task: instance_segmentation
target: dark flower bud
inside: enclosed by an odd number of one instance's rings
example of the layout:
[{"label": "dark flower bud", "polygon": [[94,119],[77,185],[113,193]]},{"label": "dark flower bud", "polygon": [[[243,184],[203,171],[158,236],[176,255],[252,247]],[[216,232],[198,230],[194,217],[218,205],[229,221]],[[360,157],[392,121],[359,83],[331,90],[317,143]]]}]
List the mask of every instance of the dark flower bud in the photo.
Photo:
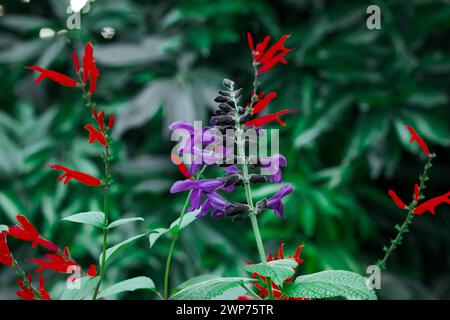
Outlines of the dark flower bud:
[{"label": "dark flower bud", "polygon": [[222,103],[218,105],[219,108],[224,111],[229,112],[232,110],[232,107],[225,103]]},{"label": "dark flower bud", "polygon": [[232,124],[234,123],[234,119],[232,116],[228,115],[222,115],[220,116],[215,116],[211,118],[210,123],[213,125],[227,125]]},{"label": "dark flower bud", "polygon": [[225,211],[225,215],[230,216],[241,215],[239,214],[247,213],[250,209],[248,205],[239,203],[232,203],[227,207]]},{"label": "dark flower bud", "polygon": [[218,96],[213,100],[216,102],[220,103],[224,103],[229,101],[229,98],[228,98],[224,96]]},{"label": "dark flower bud", "polygon": [[242,124],[248,122],[252,117],[253,116],[249,113],[245,114],[241,116],[240,115],[239,122],[240,123]]},{"label": "dark flower bud", "polygon": [[231,94],[229,91],[219,90],[218,92],[221,96],[225,96],[229,97]]},{"label": "dark flower bud", "polygon": [[264,200],[261,200],[257,202],[255,207],[257,214],[261,214],[267,207],[267,199],[262,199]]},{"label": "dark flower bud", "polygon": [[225,187],[226,187],[238,184],[242,179],[242,177],[238,174],[230,174],[221,178],[221,180],[225,182],[224,188]]},{"label": "dark flower bud", "polygon": [[236,108],[236,106],[235,102],[231,100],[227,100],[226,102],[228,105],[234,109]]},{"label": "dark flower bud", "polygon": [[228,88],[230,88],[230,89],[234,87],[235,84],[234,81],[228,79],[224,79],[223,81],[223,85]]},{"label": "dark flower bud", "polygon": [[250,174],[249,177],[250,182],[255,183],[262,183],[267,181],[266,177],[262,175],[258,174]]},{"label": "dark flower bud", "polygon": [[214,115],[218,116],[227,114],[227,112],[223,110],[216,110],[214,113]]}]

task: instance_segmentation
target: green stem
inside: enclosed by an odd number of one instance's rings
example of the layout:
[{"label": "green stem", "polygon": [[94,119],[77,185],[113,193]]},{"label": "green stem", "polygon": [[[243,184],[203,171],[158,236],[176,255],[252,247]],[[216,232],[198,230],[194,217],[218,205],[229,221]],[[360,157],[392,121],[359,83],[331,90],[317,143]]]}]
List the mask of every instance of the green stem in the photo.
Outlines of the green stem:
[{"label": "green stem", "polygon": [[[164,280],[164,299],[168,300],[169,294],[169,284],[170,268],[175,246],[180,234],[182,222],[185,214],[186,214],[190,199],[192,193],[192,189],[187,196],[181,212],[178,224],[178,228],[176,233],[174,233],[168,254],[165,267]],[[206,168],[205,164],[199,172],[196,178],[197,181],[202,175]]]},{"label": "green stem", "polygon": [[[384,248],[385,254],[383,258],[377,262],[377,266],[382,270],[386,269],[386,263],[389,258],[395,250],[402,243],[403,237],[409,230],[408,226],[411,224],[414,217],[414,211],[416,208],[418,203],[413,195],[413,199],[408,207],[408,212],[404,221],[401,226],[395,226],[398,232],[395,238],[391,242],[390,247]],[[425,187],[425,183],[428,179],[428,172],[432,165],[432,161],[435,156],[434,154],[428,157],[428,160],[424,167],[423,172],[419,179],[419,201],[422,196],[422,191]]]}]

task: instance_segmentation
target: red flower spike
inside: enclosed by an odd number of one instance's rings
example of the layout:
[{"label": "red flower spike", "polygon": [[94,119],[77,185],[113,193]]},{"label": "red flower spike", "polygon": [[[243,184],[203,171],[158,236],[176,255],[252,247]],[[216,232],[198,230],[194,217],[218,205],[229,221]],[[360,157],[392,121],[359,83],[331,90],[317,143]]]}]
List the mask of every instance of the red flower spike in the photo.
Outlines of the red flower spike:
[{"label": "red flower spike", "polygon": [[97,271],[96,266],[95,264],[92,264],[89,268],[87,272],[87,275],[91,277],[93,277],[97,275]]},{"label": "red flower spike", "polygon": [[258,96],[258,101],[254,106],[252,112],[252,114],[257,114],[261,112],[270,102],[272,100],[277,97],[277,93],[275,92],[271,92],[265,96]]},{"label": "red flower spike", "polygon": [[115,116],[113,115],[114,114],[110,115],[108,122],[108,125],[107,125],[109,129],[112,129],[114,125],[115,120]]},{"label": "red flower spike", "polygon": [[12,262],[13,262],[11,254],[9,249],[7,245],[6,236],[6,232],[0,232],[0,263],[5,265],[8,266],[12,266]]},{"label": "red flower spike", "polygon": [[256,48],[255,59],[257,61],[260,59],[266,49],[268,45],[270,40],[270,36],[266,36],[263,41],[263,42],[257,44]]},{"label": "red flower spike", "polygon": [[96,66],[95,60],[93,54],[93,48],[91,42],[87,43],[85,47],[85,51],[83,59],[83,82],[85,85],[89,77],[90,83],[89,88],[89,92],[92,96],[96,88],[97,84],[97,80],[100,75]]},{"label": "red flower spike", "polygon": [[95,92],[97,85],[97,79],[98,79],[100,75],[98,70],[94,61],[92,63],[92,68],[90,74],[90,83],[89,92],[91,95]]},{"label": "red flower spike", "polygon": [[429,211],[432,215],[433,213],[434,216],[436,207],[443,203],[450,204],[450,192],[447,193],[447,194],[435,197],[419,205],[414,209],[413,213],[416,215],[421,215],[426,212]]},{"label": "red flower spike", "polygon": [[415,184],[414,189],[414,198],[416,203],[418,203],[420,199],[419,200],[420,196],[420,188],[418,184]]},{"label": "red flower spike", "polygon": [[57,246],[53,243],[43,238],[35,228],[24,215],[17,215],[16,217],[20,225],[21,226],[10,226],[7,235],[20,240],[28,241],[32,242],[32,247],[34,248],[38,246],[41,246],[49,250],[54,252],[59,250]]},{"label": "red flower spike", "polygon": [[49,260],[44,260],[35,258],[26,260],[29,262],[34,263],[41,265],[36,269],[36,273],[39,273],[46,269],[49,269],[61,273],[72,273],[71,267],[76,266],[80,266],[69,257],[61,255],[59,252],[55,254],[47,254],[43,256]]},{"label": "red flower spike", "polygon": [[289,35],[283,35],[280,39],[265,52],[263,57],[258,61],[262,64],[266,64],[267,63],[274,58],[277,53],[280,52],[285,54],[291,51],[293,49],[289,49],[284,46],[284,42],[291,36]]},{"label": "red flower spike", "polygon": [[185,165],[179,157],[175,155],[172,155],[171,158],[172,162],[176,164],[179,170],[183,175],[185,177],[188,179],[192,179],[193,176]]},{"label": "red flower spike", "polygon": [[41,274],[40,276],[39,283],[39,292],[42,300],[51,300],[51,298],[49,294],[45,288],[44,278]]},{"label": "red flower spike", "polygon": [[64,174],[60,176],[57,180],[58,183],[64,179],[64,185],[65,185],[72,179],[74,179],[88,186],[92,186],[96,187],[102,185],[102,182],[98,179],[88,174],[81,172],[69,169],[69,168],[57,164],[53,165],[49,165],[49,167],[53,169],[58,170],[64,171]]},{"label": "red flower spike", "polygon": [[102,132],[101,132],[92,126],[93,125],[88,124],[83,127],[89,131],[89,143],[91,144],[97,141],[102,145],[106,147],[107,146],[107,142],[105,137]]},{"label": "red flower spike", "polygon": [[72,53],[72,57],[75,69],[77,73],[79,73],[80,69],[78,56],[76,52],[75,51]]},{"label": "red flower spike", "polygon": [[39,77],[35,79],[34,83],[39,84],[42,80],[47,78],[64,86],[71,87],[77,87],[78,83],[73,79],[61,73],[59,73],[55,71],[44,69],[36,65],[34,66],[26,66],[25,69],[37,71],[41,73]]},{"label": "red flower spike", "polygon": [[[34,293],[32,288],[28,287],[22,279],[19,279],[17,282],[19,286],[20,286],[22,290],[16,292],[16,295],[21,298],[25,300],[35,300],[34,297]],[[28,274],[28,283],[31,284],[32,279],[31,274]]]},{"label": "red flower spike", "polygon": [[388,194],[394,202],[398,208],[399,207],[401,209],[407,209],[407,205],[403,202],[393,190],[389,190],[388,193]]},{"label": "red flower spike", "polygon": [[289,113],[297,112],[297,110],[282,110],[278,112],[273,114],[265,115],[247,122],[244,126],[254,126],[259,127],[274,121],[278,122],[280,125],[284,126],[287,124],[280,119],[279,120],[279,116]]},{"label": "red flower spike", "polygon": [[419,146],[426,154],[429,158],[431,155],[431,154],[427,145],[424,141],[418,134],[415,130],[415,129],[410,126],[405,126],[408,131],[409,131],[411,135],[410,142],[416,142]]}]

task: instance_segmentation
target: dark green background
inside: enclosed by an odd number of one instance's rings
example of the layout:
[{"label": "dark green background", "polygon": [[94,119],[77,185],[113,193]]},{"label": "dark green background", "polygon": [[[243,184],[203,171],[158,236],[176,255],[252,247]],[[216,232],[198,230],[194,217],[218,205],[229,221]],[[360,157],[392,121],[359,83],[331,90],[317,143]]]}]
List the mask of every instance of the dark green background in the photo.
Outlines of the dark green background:
[{"label": "dark green background", "polygon": [[[165,1],[97,0],[82,18],[82,29],[48,39],[39,39],[39,28],[49,27],[57,31],[65,28],[67,0],[21,2],[10,0],[2,2],[4,13],[0,21],[0,224],[12,224],[18,211],[28,216],[46,236],[61,246],[69,245],[75,259],[87,266],[97,260],[101,242],[99,229],[58,221],[72,213],[101,209],[102,193],[73,182],[65,187],[56,183],[57,174],[45,166],[55,162],[100,176],[99,147],[88,144],[84,125],[90,118],[78,92],[44,80],[38,87],[31,82],[36,75],[23,69],[25,65],[36,64],[73,75],[71,51],[75,48],[81,51],[84,42],[92,40],[101,76],[95,98],[102,110],[117,114],[112,212],[113,217],[143,216],[146,222],[118,228],[111,233],[111,245],[148,229],[166,226],[178,216],[185,194],[169,195],[168,188],[181,176],[168,158],[172,145],[167,127],[174,120],[206,119],[214,104],[212,100],[224,77],[233,79],[249,93],[252,79],[250,56],[245,35],[250,30],[258,40],[269,34],[274,39],[286,33],[293,33],[287,44],[297,49],[287,56],[288,66],[281,65],[261,77],[265,92],[276,90],[279,95],[270,110],[298,109],[299,113],[285,118],[288,125],[281,130],[281,149],[289,161],[283,179],[295,185],[295,193],[286,200],[286,220],[281,220],[268,211],[260,220],[267,250],[274,251],[281,242],[285,242],[287,251],[293,251],[298,244],[304,244],[302,274],[329,269],[344,269],[362,273],[382,255],[381,247],[393,236],[394,224],[402,222],[405,214],[395,207],[386,194],[387,188],[394,188],[402,198],[409,199],[425,159],[415,145],[409,144],[405,123],[414,126],[437,155],[425,195],[432,196],[449,191],[450,166],[449,136],[450,7],[448,1],[296,1],[292,0],[274,1]],[[434,216],[427,214],[416,218],[404,244],[397,250],[383,275],[380,298],[450,298],[450,209],[442,205]],[[172,280],[174,285],[200,274],[246,275],[242,267],[246,260],[257,261],[258,255],[248,221],[214,221],[207,217],[184,230],[175,255]],[[161,290],[163,267],[169,244],[166,237],[150,250],[146,239],[137,242],[116,258],[107,271],[106,285],[134,276],[150,276]],[[15,280],[10,269],[0,267],[0,298],[15,298]],[[366,29],[366,9],[369,4],[381,5],[382,30]],[[53,297],[57,298],[64,285],[65,276],[45,273]],[[38,252],[11,239],[10,246],[19,260],[35,256]],[[114,27],[117,34],[110,41],[101,37],[101,28]],[[255,196],[262,197],[275,191],[272,185],[255,190]],[[152,298],[152,294],[134,293],[127,298]],[[31,271],[33,266],[25,263],[24,267]]]}]

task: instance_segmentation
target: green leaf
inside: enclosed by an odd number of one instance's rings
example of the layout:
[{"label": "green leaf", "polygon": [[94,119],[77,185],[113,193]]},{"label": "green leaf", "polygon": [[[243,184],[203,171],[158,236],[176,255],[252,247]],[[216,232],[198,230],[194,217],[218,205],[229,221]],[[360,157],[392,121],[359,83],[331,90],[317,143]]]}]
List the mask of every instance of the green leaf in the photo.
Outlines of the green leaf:
[{"label": "green leaf", "polygon": [[[111,257],[128,245],[132,242],[141,238],[148,235],[148,233],[144,233],[132,237],[121,242],[111,247],[106,250],[106,256],[105,263],[107,263]],[[99,258],[100,263],[102,260],[102,253]]]},{"label": "green leaf", "polygon": [[5,225],[0,225],[0,232],[7,231],[9,230],[9,227]]},{"label": "green leaf", "polygon": [[295,269],[298,264],[294,259],[284,259],[280,260],[276,260],[268,262],[265,264],[262,263],[250,265],[247,265],[243,268],[247,271],[253,273],[257,273],[260,275],[271,278],[273,282],[279,286],[282,286],[285,280],[291,277],[295,274]]},{"label": "green leaf", "polygon": [[367,300],[376,300],[377,298],[375,292],[366,283],[366,278],[356,273],[340,270],[330,270],[303,276],[300,276],[296,278],[295,282],[285,285],[283,289],[283,294],[292,297],[300,297],[312,299],[334,298],[341,297],[351,300],[358,300],[362,299]]},{"label": "green leaf", "polygon": [[63,218],[62,221],[69,221],[84,224],[92,225],[97,227],[102,228],[104,227],[104,223],[105,217],[103,212],[95,211],[91,211],[89,212],[84,212],[76,214]]},{"label": "green leaf", "polygon": [[195,283],[180,290],[173,294],[170,298],[172,300],[210,300],[213,298],[221,295],[228,290],[246,284],[244,283],[255,281],[254,279],[237,277],[231,277],[229,278],[216,278],[203,281]]},{"label": "green leaf", "polygon": [[182,229],[189,225],[191,223],[196,220],[195,215],[200,211],[198,210],[194,210],[194,211],[186,213],[183,217],[183,219],[180,228],[178,228],[178,223],[179,225],[180,218],[176,219],[174,222],[172,222],[169,228],[160,228],[153,230],[149,237],[150,249],[154,245],[157,240],[163,235],[169,232],[174,233],[178,232]]},{"label": "green leaf", "polygon": [[113,285],[108,288],[104,290],[99,294],[99,298],[105,297],[128,291],[134,291],[140,289],[145,289],[153,291],[155,288],[154,282],[149,278],[144,276],[140,276],[123,281]]},{"label": "green leaf", "polygon": [[101,277],[95,276],[97,277],[86,277],[80,278],[71,283],[71,287],[69,289],[67,286],[60,300],[82,300],[88,297],[89,299],[93,297],[87,295],[92,295],[95,288],[100,278]]},{"label": "green leaf", "polygon": [[134,217],[132,218],[126,218],[117,220],[113,222],[108,225],[108,229],[111,229],[124,224],[130,223],[136,221],[144,221],[144,218],[140,217]]}]

